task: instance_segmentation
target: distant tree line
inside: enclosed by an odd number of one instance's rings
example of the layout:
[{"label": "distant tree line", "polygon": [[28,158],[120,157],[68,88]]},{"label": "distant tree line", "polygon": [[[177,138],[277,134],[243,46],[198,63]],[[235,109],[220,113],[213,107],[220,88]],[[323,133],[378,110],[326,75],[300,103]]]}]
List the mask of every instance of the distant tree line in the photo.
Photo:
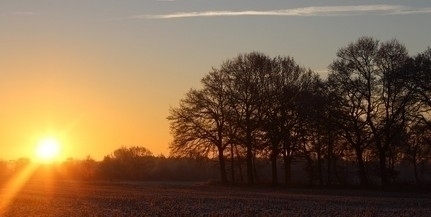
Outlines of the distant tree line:
[{"label": "distant tree line", "polygon": [[147,148],[140,146],[132,146],[118,148],[110,154],[105,156],[102,161],[97,161],[88,155],[85,159],[76,159],[70,158],[62,162],[58,162],[51,164],[33,164],[28,158],[21,158],[17,160],[7,161],[0,160],[0,181],[6,181],[13,177],[17,177],[21,172],[26,170],[27,167],[36,165],[30,176],[34,179],[44,179],[48,178],[62,180],[72,180],[93,181],[97,180],[104,181],[196,181],[205,182],[219,179],[216,161],[212,159],[195,156],[183,157],[176,157],[154,156]]},{"label": "distant tree line", "polygon": [[358,180],[358,184],[365,186],[372,184],[388,185],[396,180],[403,164],[407,166],[415,182],[419,184],[424,181],[425,172],[431,162],[431,47],[415,56],[409,56],[404,45],[396,40],[382,42],[369,37],[362,37],[337,51],[335,60],[328,66],[329,72],[327,78],[323,79],[315,72],[300,66],[290,57],[278,57],[272,58],[258,52],[246,53],[225,61],[217,68],[212,68],[210,72],[201,79],[201,88],[191,89],[180,102],[178,106],[171,108],[168,118],[173,138],[170,149],[173,156],[198,156],[217,159],[221,182],[244,182],[252,184],[266,179],[259,171],[259,165],[269,162],[271,168],[270,179],[273,184],[278,184],[281,169],[286,184],[292,184],[292,165],[301,161],[309,175],[311,181],[323,185],[342,183],[344,169],[353,162]]}]

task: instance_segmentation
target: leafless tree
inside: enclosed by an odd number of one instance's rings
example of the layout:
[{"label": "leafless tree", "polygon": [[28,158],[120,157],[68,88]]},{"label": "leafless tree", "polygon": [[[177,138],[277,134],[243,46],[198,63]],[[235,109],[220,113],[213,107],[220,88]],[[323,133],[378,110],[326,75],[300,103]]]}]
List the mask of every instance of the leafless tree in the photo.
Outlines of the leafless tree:
[{"label": "leafless tree", "polygon": [[227,146],[230,144],[229,125],[228,119],[230,115],[229,110],[226,91],[226,75],[214,68],[209,74],[204,77],[201,81],[203,88],[198,90],[193,89],[188,92],[185,98],[181,100],[179,107],[171,109],[169,119],[171,126],[171,132],[174,138],[173,142],[171,143],[170,148],[173,154],[188,155],[192,152],[206,156],[210,153],[217,152],[220,169],[221,182],[227,182],[226,166],[224,152]]}]

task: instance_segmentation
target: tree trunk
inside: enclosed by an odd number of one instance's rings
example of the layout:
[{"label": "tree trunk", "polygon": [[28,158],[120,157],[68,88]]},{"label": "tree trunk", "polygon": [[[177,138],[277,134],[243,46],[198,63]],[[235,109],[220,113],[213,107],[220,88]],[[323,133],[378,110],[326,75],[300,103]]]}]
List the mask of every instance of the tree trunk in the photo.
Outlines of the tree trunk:
[{"label": "tree trunk", "polygon": [[323,174],[322,161],[320,152],[318,152],[317,155],[317,163],[318,171],[319,181],[319,185],[322,186],[323,184]]},{"label": "tree trunk", "polygon": [[235,147],[236,153],[238,160],[238,167],[240,175],[240,182],[243,183],[244,181],[243,175],[242,168],[241,156],[240,155],[237,147]]},{"label": "tree trunk", "polygon": [[259,175],[257,169],[257,163],[256,154],[257,153],[253,152],[253,172],[254,182],[259,182]]},{"label": "tree trunk", "polygon": [[363,151],[359,149],[356,149],[356,157],[357,157],[359,173],[360,183],[361,186],[368,186],[368,181],[365,166],[365,164],[363,158]]},{"label": "tree trunk", "polygon": [[418,173],[417,162],[416,155],[413,156],[413,160],[412,164],[413,162],[414,172],[416,184],[420,184],[420,181]]},{"label": "tree trunk", "polygon": [[379,151],[379,162],[380,168],[381,182],[382,186],[386,186],[389,184],[388,173],[387,175],[386,160],[386,156],[384,151],[380,150]]},{"label": "tree trunk", "polygon": [[220,147],[218,149],[218,155],[220,168],[220,172],[221,182],[223,183],[227,183],[226,164],[225,166],[224,150]]},{"label": "tree trunk", "polygon": [[331,181],[332,181],[331,178],[332,174],[331,173],[331,165],[332,157],[333,153],[332,152],[333,144],[331,134],[332,133],[328,132],[328,148],[327,165],[327,185],[331,185],[332,184]]},{"label": "tree trunk", "polygon": [[309,154],[306,154],[306,162],[307,162],[306,166],[309,177],[309,185],[313,185],[314,177],[315,179],[314,174],[314,168],[313,161]]},{"label": "tree trunk", "polygon": [[284,162],[285,181],[286,186],[291,184],[291,157],[286,154],[283,154]]},{"label": "tree trunk", "polygon": [[277,151],[273,149],[271,153],[271,161],[272,177],[272,184],[274,185],[278,185],[278,181],[277,166],[277,155],[278,155]]},{"label": "tree trunk", "polygon": [[251,144],[249,144],[248,143],[246,152],[246,157],[247,175],[247,180],[248,184],[254,184],[253,167],[253,156],[252,151]]},{"label": "tree trunk", "polygon": [[250,131],[248,130],[246,133],[246,158],[247,176],[247,183],[251,185],[254,184],[253,164],[253,156],[252,147],[253,149],[252,140],[252,136]]},{"label": "tree trunk", "polygon": [[231,177],[232,183],[235,183],[235,173],[234,169],[235,171],[234,164],[234,151],[233,149],[234,147],[232,143],[231,145],[230,153],[231,157]]}]

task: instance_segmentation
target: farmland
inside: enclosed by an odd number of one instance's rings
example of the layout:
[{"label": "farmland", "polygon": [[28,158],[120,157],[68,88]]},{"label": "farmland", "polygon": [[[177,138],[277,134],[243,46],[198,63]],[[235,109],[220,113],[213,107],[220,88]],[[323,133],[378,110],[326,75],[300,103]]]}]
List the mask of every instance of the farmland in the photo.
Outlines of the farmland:
[{"label": "farmland", "polygon": [[[346,216],[431,216],[431,198],[428,194],[408,193],[396,193],[373,191],[347,190],[276,189],[270,188],[258,188],[211,186],[200,183],[119,182],[91,182],[32,180],[23,185],[4,210],[2,216]],[[2,200],[6,196],[8,188],[2,187],[0,191]]]}]

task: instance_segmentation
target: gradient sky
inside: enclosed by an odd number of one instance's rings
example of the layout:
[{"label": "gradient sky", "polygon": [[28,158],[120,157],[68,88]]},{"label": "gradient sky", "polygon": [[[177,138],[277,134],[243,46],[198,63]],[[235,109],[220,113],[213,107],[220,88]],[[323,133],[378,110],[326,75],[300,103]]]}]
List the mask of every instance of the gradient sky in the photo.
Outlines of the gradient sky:
[{"label": "gradient sky", "polygon": [[222,0],[54,0],[3,0],[0,5],[0,159],[15,159],[19,157],[33,157],[34,148],[38,141],[45,137],[56,137],[62,145],[62,158],[71,157],[81,159],[89,155],[99,160],[121,146],[143,145],[156,154],[168,154],[168,145],[171,139],[167,117],[170,106],[176,106],[178,102],[191,87],[199,87],[200,80],[213,66],[217,67],[225,60],[243,52],[260,51],[272,56],[277,55],[292,55],[298,63],[324,74],[328,66],[334,58],[337,50],[362,36],[371,36],[383,41],[395,38],[404,43],[412,55],[425,50],[431,43],[431,2],[427,0],[402,1],[398,0],[383,1],[331,0],[325,1],[309,0],[280,1]]}]

